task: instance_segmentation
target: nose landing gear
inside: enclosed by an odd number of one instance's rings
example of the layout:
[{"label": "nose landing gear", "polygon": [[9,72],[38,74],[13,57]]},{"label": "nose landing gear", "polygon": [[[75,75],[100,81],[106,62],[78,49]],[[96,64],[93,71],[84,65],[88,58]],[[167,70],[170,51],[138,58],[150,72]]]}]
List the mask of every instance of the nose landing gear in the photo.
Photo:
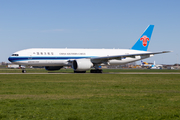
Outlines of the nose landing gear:
[{"label": "nose landing gear", "polygon": [[26,70],[24,69],[23,68],[22,73],[26,73]]}]

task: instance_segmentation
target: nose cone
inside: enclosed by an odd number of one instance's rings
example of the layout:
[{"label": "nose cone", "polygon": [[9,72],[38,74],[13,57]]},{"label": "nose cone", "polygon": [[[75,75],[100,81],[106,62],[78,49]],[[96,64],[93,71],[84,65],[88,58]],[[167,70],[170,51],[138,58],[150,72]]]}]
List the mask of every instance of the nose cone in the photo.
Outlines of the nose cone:
[{"label": "nose cone", "polygon": [[7,59],[11,62],[13,62],[13,61],[12,57],[10,57]]}]

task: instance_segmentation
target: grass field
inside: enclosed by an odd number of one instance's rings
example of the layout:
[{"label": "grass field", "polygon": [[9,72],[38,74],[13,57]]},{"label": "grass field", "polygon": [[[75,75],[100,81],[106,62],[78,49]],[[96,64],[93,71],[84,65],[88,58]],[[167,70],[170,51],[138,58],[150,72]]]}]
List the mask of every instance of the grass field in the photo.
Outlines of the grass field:
[{"label": "grass field", "polygon": [[[180,72],[180,70],[176,70],[160,69],[103,69],[103,73],[119,72]],[[72,73],[74,72],[73,69],[61,69],[57,71],[48,71],[44,69],[26,69],[27,73]],[[0,69],[0,73],[21,73],[22,69]],[[91,70],[87,71],[87,73],[91,72],[89,71]]]},{"label": "grass field", "polygon": [[26,119],[44,120],[112,120],[126,119],[137,120],[155,120],[153,119],[162,120],[173,119],[175,120],[180,119],[180,74],[174,75],[134,75],[112,74],[62,74],[32,75],[25,74],[19,75],[4,75],[0,74],[0,120],[28,120]]}]

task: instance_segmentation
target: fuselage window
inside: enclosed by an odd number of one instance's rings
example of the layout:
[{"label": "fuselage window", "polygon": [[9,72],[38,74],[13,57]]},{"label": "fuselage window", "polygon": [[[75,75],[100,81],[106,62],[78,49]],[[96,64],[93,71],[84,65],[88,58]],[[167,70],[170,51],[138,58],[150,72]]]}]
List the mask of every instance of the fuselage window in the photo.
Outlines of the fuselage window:
[{"label": "fuselage window", "polygon": [[51,52],[51,55],[53,55],[53,52]]},{"label": "fuselage window", "polygon": [[43,52],[41,52],[41,55],[43,55]]},{"label": "fuselage window", "polygon": [[44,52],[44,55],[46,55],[46,52]]},{"label": "fuselage window", "polygon": [[32,53],[35,54],[35,52]]},{"label": "fuselage window", "polygon": [[37,52],[37,55],[39,55],[39,52]]},{"label": "fuselage window", "polygon": [[49,51],[48,54],[49,55],[50,55]]}]

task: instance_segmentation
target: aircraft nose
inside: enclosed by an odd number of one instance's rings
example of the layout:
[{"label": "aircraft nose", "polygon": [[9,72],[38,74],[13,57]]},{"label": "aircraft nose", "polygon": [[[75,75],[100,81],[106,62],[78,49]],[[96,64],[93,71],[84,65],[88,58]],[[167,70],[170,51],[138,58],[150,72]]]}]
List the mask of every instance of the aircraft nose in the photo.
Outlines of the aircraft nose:
[{"label": "aircraft nose", "polygon": [[11,63],[12,61],[12,57],[9,57],[8,59]]}]

